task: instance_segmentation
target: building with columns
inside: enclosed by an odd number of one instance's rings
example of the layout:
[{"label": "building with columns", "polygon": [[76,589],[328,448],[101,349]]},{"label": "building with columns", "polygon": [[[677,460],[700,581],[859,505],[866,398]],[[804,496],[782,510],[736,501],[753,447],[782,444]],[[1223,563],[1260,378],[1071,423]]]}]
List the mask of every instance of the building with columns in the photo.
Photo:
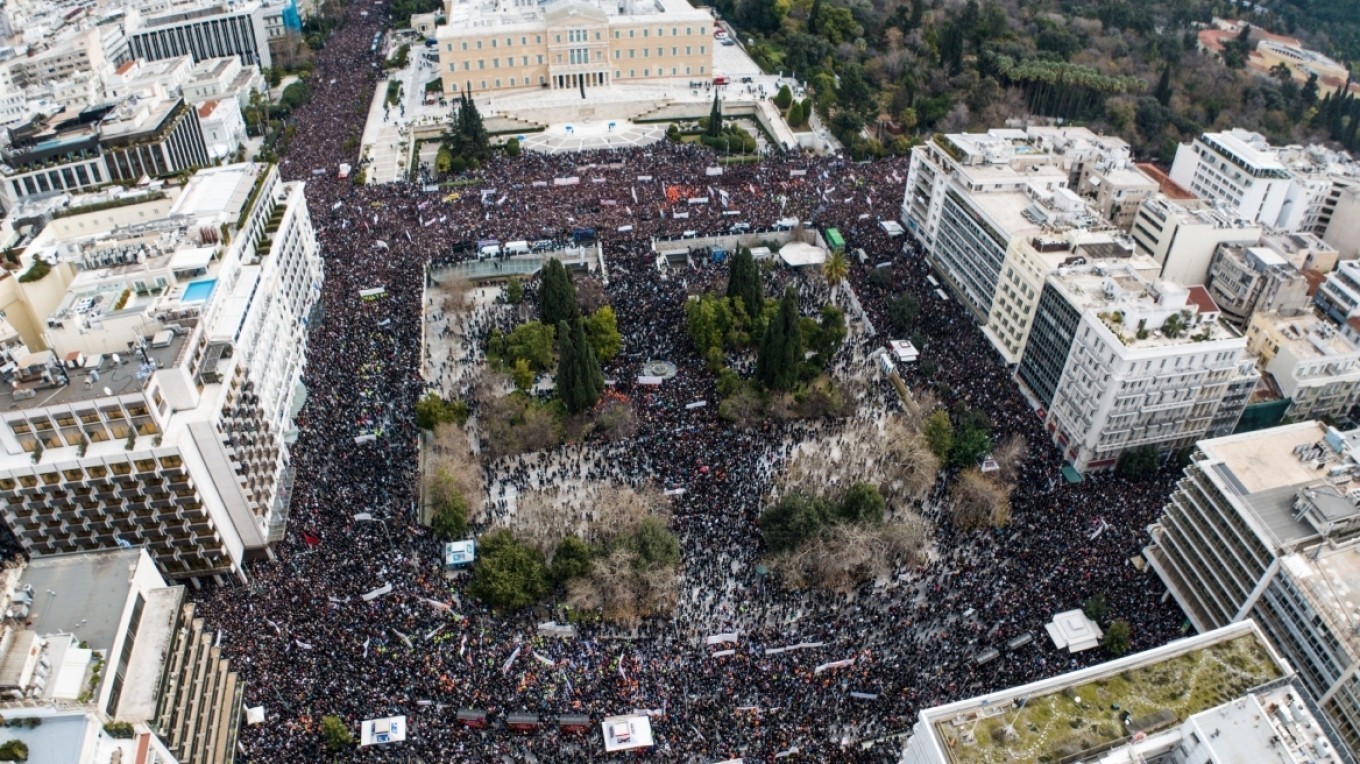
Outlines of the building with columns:
[{"label": "building with columns", "polygon": [[617,0],[555,0],[542,4],[528,0],[497,2],[481,1],[448,4],[445,24],[437,28],[439,67],[446,99],[456,97],[463,87],[480,93],[527,88],[570,89],[604,87],[619,82],[673,78],[699,80],[713,77],[714,19],[707,10],[696,9],[683,0]]}]

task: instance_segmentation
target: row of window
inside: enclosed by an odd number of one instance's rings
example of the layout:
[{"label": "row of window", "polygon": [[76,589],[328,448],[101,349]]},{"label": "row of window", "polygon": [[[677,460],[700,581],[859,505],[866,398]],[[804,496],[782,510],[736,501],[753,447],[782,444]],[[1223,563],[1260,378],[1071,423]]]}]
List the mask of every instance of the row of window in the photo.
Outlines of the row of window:
[{"label": "row of window", "polygon": [[[511,76],[508,80],[496,79],[490,81],[486,80],[479,81],[478,88],[482,90],[493,88],[529,86],[535,84],[530,77],[519,78]],[[680,67],[672,67],[668,75],[663,68],[656,69],[654,73],[650,68],[643,69],[640,78],[675,76],[681,76]],[[639,78],[638,70],[632,69],[627,71],[627,78]],[[682,75],[689,76],[695,73],[690,66],[685,66]],[[543,85],[547,83],[547,78],[539,74],[536,84]],[[622,79],[624,75],[623,70],[615,70],[614,79]],[[451,84],[451,90],[455,92],[459,90],[459,86],[456,82]],[[698,75],[704,75],[707,67],[699,66]]]},{"label": "row of window", "polygon": [[[567,43],[590,42],[591,30],[580,28],[567,30]],[[471,41],[464,40],[459,43],[461,50],[466,51],[470,49],[483,50],[483,40],[478,39]],[[490,38],[488,48],[495,49],[501,46],[498,38]],[[657,27],[655,36],[659,38],[667,35],[665,27]],[[522,35],[519,39],[519,46],[528,46],[529,35]],[[514,38],[507,36],[504,40],[504,47],[514,47]],[[603,31],[594,30],[594,41],[603,41]],[[650,28],[642,28],[641,38],[652,37]],[[670,37],[680,37],[679,27],[671,27]],[[534,34],[534,44],[543,45],[543,35]],[[637,30],[629,28],[627,37],[634,40],[637,36]],[[685,27],[684,36],[694,36],[694,27]],[[563,43],[563,35],[557,32],[554,36],[554,43]],[[707,26],[700,26],[698,35],[707,36]],[[614,39],[623,39],[622,30],[615,29]],[[454,43],[446,43],[446,52],[453,52]]]},{"label": "row of window", "polygon": [[[577,65],[589,63],[591,59],[589,49],[569,49],[567,63]],[[491,69],[502,69],[502,58],[490,58]],[[479,59],[476,63],[476,70],[487,70],[487,59]],[[504,67],[509,68],[516,66],[514,56],[504,58]],[[541,66],[545,64],[545,55],[537,54],[533,57],[535,64]],[[473,67],[472,61],[466,59],[462,64],[462,71],[470,71]],[[530,66],[530,56],[521,56],[519,66]],[[684,56],[694,56],[693,46],[685,46]],[[458,62],[449,62],[449,72],[458,72]],[[679,47],[672,47],[670,54],[673,57],[681,56]],[[614,53],[614,60],[622,60],[623,51],[616,49]],[[558,53],[555,57],[555,64],[564,64],[562,54]],[[629,49],[627,58],[632,59],[636,57],[637,49]],[[643,59],[650,57],[650,48],[641,49]],[[662,57],[666,56],[664,48],[658,47],[656,56]],[[706,45],[700,45],[698,51],[700,55],[706,55]],[[597,50],[594,57],[594,61],[600,61],[602,52]]]}]

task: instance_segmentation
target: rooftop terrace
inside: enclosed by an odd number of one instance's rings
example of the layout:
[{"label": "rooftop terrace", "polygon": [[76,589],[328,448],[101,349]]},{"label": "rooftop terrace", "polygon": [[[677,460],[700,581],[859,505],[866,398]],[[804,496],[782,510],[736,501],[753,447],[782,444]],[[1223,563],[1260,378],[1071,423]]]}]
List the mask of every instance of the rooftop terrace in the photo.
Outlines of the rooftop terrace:
[{"label": "rooftop terrace", "polygon": [[1047,688],[1037,694],[1024,694],[1035,685],[1014,689],[1010,702],[974,704],[972,708],[932,720],[937,734],[949,745],[945,748],[954,764],[1037,764],[1097,753],[1126,741],[1134,732],[1152,732],[1175,725],[1196,714],[1232,700],[1250,690],[1285,677],[1281,668],[1254,632],[1141,665],[1120,669],[1118,664],[1079,683]]}]

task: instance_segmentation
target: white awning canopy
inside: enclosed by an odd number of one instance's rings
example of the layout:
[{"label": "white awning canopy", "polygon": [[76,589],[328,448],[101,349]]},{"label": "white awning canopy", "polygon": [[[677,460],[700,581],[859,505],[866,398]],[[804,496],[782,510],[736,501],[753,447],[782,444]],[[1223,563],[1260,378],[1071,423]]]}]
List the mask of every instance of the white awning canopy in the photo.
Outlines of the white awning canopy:
[{"label": "white awning canopy", "polygon": [[179,272],[205,269],[211,262],[216,249],[212,247],[199,247],[181,250],[172,256],[169,265],[171,271]]},{"label": "white awning canopy", "polygon": [[800,242],[791,242],[781,247],[778,253],[780,259],[785,265],[795,268],[821,264],[825,262],[827,255],[826,251],[813,245]]},{"label": "white awning canopy", "polygon": [[1057,613],[1052,621],[1044,626],[1058,649],[1066,649],[1071,653],[1081,652],[1098,646],[1103,633],[1097,624],[1087,617],[1081,609]]}]

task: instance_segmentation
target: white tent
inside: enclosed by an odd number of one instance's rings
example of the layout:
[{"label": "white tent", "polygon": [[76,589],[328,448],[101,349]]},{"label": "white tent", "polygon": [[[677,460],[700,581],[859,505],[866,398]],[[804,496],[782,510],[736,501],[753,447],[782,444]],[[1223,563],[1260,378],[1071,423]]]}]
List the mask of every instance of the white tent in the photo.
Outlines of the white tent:
[{"label": "white tent", "polygon": [[1097,624],[1089,619],[1081,609],[1057,613],[1051,622],[1044,626],[1058,649],[1066,649],[1071,653],[1081,652],[1098,646],[1103,633]]},{"label": "white tent", "polygon": [[262,724],[265,720],[265,710],[264,706],[246,707],[246,722],[251,725]]},{"label": "white tent", "polygon": [[778,252],[779,259],[786,265],[795,268],[821,264],[825,262],[827,255],[826,251],[813,245],[800,242],[791,242],[782,246]]}]

